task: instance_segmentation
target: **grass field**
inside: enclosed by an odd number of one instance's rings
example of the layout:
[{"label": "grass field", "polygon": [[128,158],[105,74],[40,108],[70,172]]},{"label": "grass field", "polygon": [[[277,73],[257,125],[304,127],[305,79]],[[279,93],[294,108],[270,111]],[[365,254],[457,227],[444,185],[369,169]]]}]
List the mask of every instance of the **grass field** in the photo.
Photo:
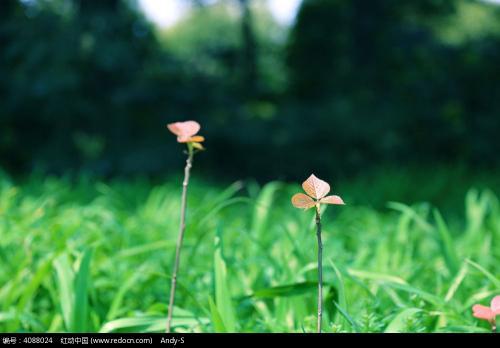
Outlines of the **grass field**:
[{"label": "grass field", "polygon": [[[169,288],[180,206],[180,177],[158,184],[143,180],[100,182],[82,176],[75,180],[35,176],[16,182],[5,175],[0,175],[0,332],[74,332],[87,331],[110,332],[163,332],[165,328]],[[435,170],[431,175],[412,172],[380,173],[344,182],[331,181],[333,192],[342,196],[348,205],[328,207],[323,216],[325,302],[324,332],[488,332],[488,325],[471,317],[471,306],[476,303],[488,304],[491,297],[500,293],[500,212],[498,197],[498,178],[471,180],[455,171]],[[252,181],[238,182],[228,186],[199,181],[195,168],[190,188],[186,235],[182,256],[173,325],[177,332],[314,332],[316,308],[316,242],[312,212],[294,209],[289,198],[301,189],[299,184],[269,183],[261,187]]]}]

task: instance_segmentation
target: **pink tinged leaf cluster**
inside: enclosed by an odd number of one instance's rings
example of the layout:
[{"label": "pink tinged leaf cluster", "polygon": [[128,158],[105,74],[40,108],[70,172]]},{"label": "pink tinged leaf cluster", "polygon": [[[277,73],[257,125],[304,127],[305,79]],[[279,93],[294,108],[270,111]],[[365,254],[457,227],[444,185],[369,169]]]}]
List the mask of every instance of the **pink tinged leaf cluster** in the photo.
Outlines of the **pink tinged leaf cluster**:
[{"label": "pink tinged leaf cluster", "polygon": [[330,191],[330,185],[326,182],[318,178],[313,174],[308,179],[302,183],[302,187],[306,193],[299,193],[295,194],[292,198],[292,203],[296,208],[307,209],[311,208],[316,206],[318,210],[320,205],[321,204],[325,204],[344,205],[342,198],[336,195],[326,196]]},{"label": "pink tinged leaf cluster", "polygon": [[483,305],[477,304],[472,307],[473,312],[473,316],[479,319],[487,320],[491,325],[494,330],[496,327],[496,316],[500,314],[500,294],[492,299],[489,307]]},{"label": "pink tinged leaf cluster", "polygon": [[177,141],[180,143],[200,143],[204,141],[204,136],[196,135],[199,131],[201,127],[199,123],[195,121],[186,121],[184,122],[178,122],[172,123],[167,125],[167,127],[171,132],[177,136]]}]

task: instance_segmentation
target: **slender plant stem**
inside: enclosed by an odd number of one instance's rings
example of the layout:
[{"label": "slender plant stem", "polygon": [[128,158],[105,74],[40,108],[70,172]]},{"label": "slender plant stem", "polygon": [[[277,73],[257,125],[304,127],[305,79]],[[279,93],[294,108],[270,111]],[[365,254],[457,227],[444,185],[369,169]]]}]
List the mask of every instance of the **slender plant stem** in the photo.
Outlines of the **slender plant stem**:
[{"label": "slender plant stem", "polygon": [[321,334],[322,319],[323,305],[322,294],[323,296],[322,290],[323,286],[322,271],[322,248],[323,250],[321,235],[321,219],[319,210],[317,207],[316,212],[316,224],[317,230],[318,252],[318,302],[317,325],[317,332]]},{"label": "slender plant stem", "polygon": [[166,331],[168,334],[171,330],[171,324],[174,304],[178,270],[180,261],[180,254],[186,225],[185,220],[187,205],[187,192],[189,181],[190,174],[190,170],[192,166],[193,160],[193,149],[188,144],[188,157],[186,161],[186,165],[184,171],[184,176],[181,201],[181,205],[180,224],[178,237],[177,241],[175,259],[171,282],[170,296],[168,309],[167,326]]}]

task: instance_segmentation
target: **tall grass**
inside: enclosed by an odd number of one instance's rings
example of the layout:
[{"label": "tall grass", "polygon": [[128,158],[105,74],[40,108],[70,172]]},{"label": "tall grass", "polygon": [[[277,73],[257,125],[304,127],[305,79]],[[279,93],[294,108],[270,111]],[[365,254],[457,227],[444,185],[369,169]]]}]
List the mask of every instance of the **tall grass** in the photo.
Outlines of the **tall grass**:
[{"label": "tall grass", "polygon": [[[166,324],[168,272],[175,248],[179,206],[177,180],[161,185],[154,185],[145,180],[98,182],[82,177],[77,180],[34,176],[18,184],[4,175],[0,178],[0,331],[39,331],[162,332]],[[325,220],[323,228],[325,301],[324,332],[426,332],[487,331],[488,327],[471,316],[471,305],[486,302],[500,292],[500,214],[497,194],[487,189],[463,189],[460,206],[455,202],[438,204],[409,200],[401,193],[412,180],[402,176],[400,181],[381,176],[333,186],[349,204],[349,208],[327,212],[334,217]],[[310,214],[296,214],[288,199],[299,187],[276,182],[260,187],[254,183],[236,183],[225,189],[193,181],[191,189],[189,219],[182,262],[183,276],[179,283],[173,322],[173,330],[192,332],[315,332],[316,275],[314,221]],[[428,187],[414,187],[428,192],[441,190],[434,180]],[[442,189],[455,200],[458,194]],[[392,185],[402,185],[397,193]],[[373,187],[381,187],[378,195]],[[460,207],[452,210],[441,207]]]}]

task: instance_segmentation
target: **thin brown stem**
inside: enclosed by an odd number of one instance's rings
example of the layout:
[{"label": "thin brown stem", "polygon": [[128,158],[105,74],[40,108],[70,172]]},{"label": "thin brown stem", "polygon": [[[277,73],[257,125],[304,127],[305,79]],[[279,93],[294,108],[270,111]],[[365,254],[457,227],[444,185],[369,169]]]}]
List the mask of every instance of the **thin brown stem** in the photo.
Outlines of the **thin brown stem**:
[{"label": "thin brown stem", "polygon": [[317,230],[318,252],[318,301],[317,324],[317,332],[321,334],[322,316],[323,307],[322,292],[323,285],[322,272],[322,248],[323,250],[321,235],[321,219],[319,210],[319,206],[316,210],[316,224]]},{"label": "thin brown stem", "polygon": [[180,256],[186,224],[185,225],[185,220],[187,205],[187,192],[189,181],[190,174],[190,170],[192,166],[193,160],[193,151],[191,147],[189,147],[189,151],[184,172],[184,176],[181,201],[181,205],[180,224],[178,237],[177,241],[175,259],[173,271],[171,281],[171,286],[167,320],[167,326],[166,331],[168,334],[171,330],[171,324],[173,312],[177,279],[177,275],[180,261]]}]

